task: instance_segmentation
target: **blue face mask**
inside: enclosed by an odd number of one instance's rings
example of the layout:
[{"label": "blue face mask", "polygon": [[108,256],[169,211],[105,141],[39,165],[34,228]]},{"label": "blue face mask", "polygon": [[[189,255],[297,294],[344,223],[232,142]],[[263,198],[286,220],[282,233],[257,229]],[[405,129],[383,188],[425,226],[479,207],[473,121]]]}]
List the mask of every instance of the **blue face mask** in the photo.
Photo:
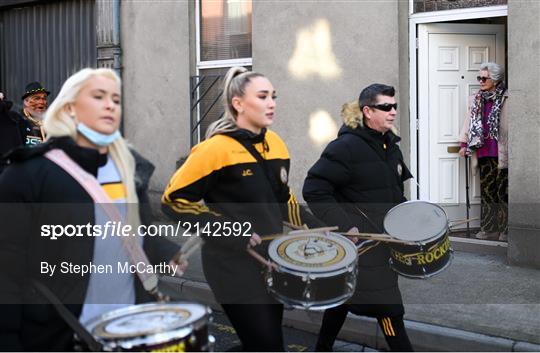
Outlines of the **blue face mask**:
[{"label": "blue face mask", "polygon": [[77,125],[77,130],[90,141],[94,144],[98,146],[103,147],[107,146],[113,142],[122,135],[120,133],[118,130],[113,133],[108,135],[102,134],[90,128],[80,121]]}]

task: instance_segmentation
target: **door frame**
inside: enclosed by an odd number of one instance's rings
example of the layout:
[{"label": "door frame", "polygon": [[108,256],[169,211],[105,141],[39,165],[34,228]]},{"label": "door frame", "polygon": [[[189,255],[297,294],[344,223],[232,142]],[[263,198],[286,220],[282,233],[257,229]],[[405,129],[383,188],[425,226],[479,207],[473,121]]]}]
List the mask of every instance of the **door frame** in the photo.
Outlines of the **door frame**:
[{"label": "door frame", "polygon": [[[420,127],[424,132],[428,127],[428,123],[427,119],[421,119],[420,112],[427,114],[426,106],[420,106],[419,98],[423,92],[419,88],[427,89],[427,62],[423,63],[419,63],[419,51],[421,47],[426,49],[427,39],[427,33],[422,43],[420,39],[420,29],[425,28],[425,24],[471,19],[498,17],[506,17],[508,14],[508,6],[504,5],[461,9],[419,13],[413,14],[413,0],[409,0],[409,85],[410,99],[409,103],[410,125],[410,163],[411,169],[416,176],[416,188],[411,183],[411,199],[423,199],[427,200],[429,197],[428,161],[424,158],[424,160],[420,160],[419,151],[427,147],[425,139],[420,134]],[[468,26],[467,24],[459,24],[464,28]],[[453,33],[461,33],[457,31]]]}]

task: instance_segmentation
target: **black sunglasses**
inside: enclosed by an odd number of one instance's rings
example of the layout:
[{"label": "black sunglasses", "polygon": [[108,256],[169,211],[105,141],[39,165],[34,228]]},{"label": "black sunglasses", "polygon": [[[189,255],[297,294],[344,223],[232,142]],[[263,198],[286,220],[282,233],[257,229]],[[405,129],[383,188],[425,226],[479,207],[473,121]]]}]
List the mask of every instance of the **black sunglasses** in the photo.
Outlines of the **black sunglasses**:
[{"label": "black sunglasses", "polygon": [[492,78],[488,77],[477,76],[476,78],[478,82],[480,82],[485,83],[486,81],[491,79]]},{"label": "black sunglasses", "polygon": [[397,110],[398,104],[396,103],[393,104],[385,103],[384,104],[368,105],[368,107],[377,109],[383,111],[388,112],[392,110],[393,107],[396,111]]}]

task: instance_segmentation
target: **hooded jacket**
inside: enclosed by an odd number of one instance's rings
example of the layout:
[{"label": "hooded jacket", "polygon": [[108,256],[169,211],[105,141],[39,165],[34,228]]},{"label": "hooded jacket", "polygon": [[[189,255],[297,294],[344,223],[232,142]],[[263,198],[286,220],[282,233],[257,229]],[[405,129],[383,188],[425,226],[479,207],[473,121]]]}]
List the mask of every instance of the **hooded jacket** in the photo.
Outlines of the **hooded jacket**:
[{"label": "hooded jacket", "polygon": [[[338,137],[327,146],[319,159],[308,172],[303,189],[303,196],[314,214],[329,226],[338,226],[341,232],[345,232],[356,226],[360,232],[384,233],[383,220],[388,210],[397,204],[405,201],[403,182],[412,176],[403,160],[403,156],[397,144],[400,140],[393,130],[383,134],[364,126],[360,115],[345,111],[343,115],[344,123],[339,132]],[[403,314],[403,306],[387,305],[382,309],[368,304],[400,304],[401,300],[396,273],[390,269],[388,261],[390,257],[389,249],[385,244],[379,244],[358,258],[358,275],[356,292],[351,301],[360,313],[378,315],[383,311],[388,314]]]},{"label": "hooded jacket", "polygon": [[[192,230],[209,228],[209,233],[201,233],[205,241],[202,251],[203,268],[207,280],[220,304],[263,303],[273,300],[267,295],[261,272],[261,265],[245,251],[250,238],[246,236],[225,236],[225,225],[242,225],[242,234],[246,229],[248,234],[255,233],[264,235],[282,232],[284,220],[299,226],[305,223],[309,225],[320,224],[313,216],[302,210],[288,186],[288,177],[290,161],[286,145],[276,133],[265,129],[258,135],[242,129],[229,133],[216,135],[195,146],[184,164],[173,176],[162,197],[164,212],[175,221],[186,222],[192,225]],[[259,164],[254,156],[244,147],[243,143],[252,144],[262,157],[264,165]],[[257,246],[263,255],[267,252],[265,246]],[[272,175],[273,182],[267,177],[267,173]]]}]

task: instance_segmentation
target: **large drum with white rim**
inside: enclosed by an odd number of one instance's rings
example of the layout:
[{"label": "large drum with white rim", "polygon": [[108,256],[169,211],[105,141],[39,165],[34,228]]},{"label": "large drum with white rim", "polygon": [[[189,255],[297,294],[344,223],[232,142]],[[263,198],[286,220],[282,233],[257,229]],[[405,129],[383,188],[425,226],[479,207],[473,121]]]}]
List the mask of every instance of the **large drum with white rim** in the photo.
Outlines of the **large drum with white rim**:
[{"label": "large drum with white rim", "polygon": [[412,278],[427,278],[439,273],[450,265],[453,251],[450,246],[449,236],[449,223],[445,211],[438,205],[424,201],[408,201],[393,207],[386,215],[384,219],[384,231],[393,238],[404,242],[402,243],[387,243],[391,250],[390,267],[401,275]]},{"label": "large drum with white rim", "polygon": [[356,284],[356,273],[357,251],[355,244],[343,236],[333,233],[302,233],[304,234],[288,235],[275,239],[270,243],[268,253],[271,260],[277,266],[277,270],[268,271],[266,277],[266,285],[271,294],[278,300],[288,306],[301,309],[322,310],[342,304],[353,295]]},{"label": "large drum with white rim", "polygon": [[191,303],[152,303],[150,304],[134,305],[109,312],[85,324],[87,329],[103,347],[104,351],[179,352],[212,351],[214,339],[208,333],[208,324],[211,311],[207,306]]}]

